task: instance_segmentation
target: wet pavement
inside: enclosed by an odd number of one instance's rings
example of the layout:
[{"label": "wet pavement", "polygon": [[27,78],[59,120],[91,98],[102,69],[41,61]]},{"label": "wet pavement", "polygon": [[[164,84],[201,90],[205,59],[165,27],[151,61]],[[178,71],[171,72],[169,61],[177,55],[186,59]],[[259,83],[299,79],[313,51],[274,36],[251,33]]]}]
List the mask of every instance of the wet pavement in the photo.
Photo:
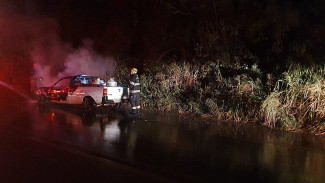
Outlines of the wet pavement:
[{"label": "wet pavement", "polygon": [[117,113],[86,115],[80,109],[63,106],[52,107],[48,110],[40,110],[34,102],[17,95],[0,85],[0,120],[0,177],[7,182],[32,182],[39,181],[56,182],[61,181],[102,182],[205,182],[323,182],[325,178],[325,138],[321,136],[315,136],[271,130],[257,125],[245,124],[240,125],[228,122],[211,122],[191,116],[183,117],[176,114],[167,113],[145,112],[136,118],[128,119]]}]

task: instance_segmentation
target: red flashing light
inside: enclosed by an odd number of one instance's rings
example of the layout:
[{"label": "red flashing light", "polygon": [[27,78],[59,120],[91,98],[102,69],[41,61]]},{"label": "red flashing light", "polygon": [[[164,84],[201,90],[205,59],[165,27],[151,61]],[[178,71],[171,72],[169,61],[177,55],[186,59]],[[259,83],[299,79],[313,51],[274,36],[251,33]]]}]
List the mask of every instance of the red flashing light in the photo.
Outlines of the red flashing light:
[{"label": "red flashing light", "polygon": [[103,97],[107,97],[107,89],[103,89]]}]

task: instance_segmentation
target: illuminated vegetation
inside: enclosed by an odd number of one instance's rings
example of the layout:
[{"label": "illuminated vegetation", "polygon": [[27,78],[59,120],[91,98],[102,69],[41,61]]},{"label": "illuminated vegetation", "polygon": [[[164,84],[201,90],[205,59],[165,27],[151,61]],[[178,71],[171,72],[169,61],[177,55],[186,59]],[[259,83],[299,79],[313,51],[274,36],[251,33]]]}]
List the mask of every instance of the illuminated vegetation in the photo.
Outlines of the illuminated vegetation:
[{"label": "illuminated vegetation", "polygon": [[[175,111],[182,113],[194,114],[221,120],[231,120],[239,122],[257,122],[262,123],[270,127],[278,127],[290,130],[296,130],[302,128],[307,129],[312,132],[320,133],[325,131],[325,67],[317,65],[309,66],[293,65],[285,72],[278,76],[277,80],[270,78],[269,74],[265,76],[266,80],[263,85],[263,74],[255,65],[249,68],[241,66],[231,65],[222,65],[211,62],[203,65],[198,65],[186,63],[179,64],[173,63],[152,69],[146,73],[141,75],[141,100],[143,108],[167,111]],[[124,81],[127,83],[127,75],[124,74]],[[119,78],[123,75],[120,73]]]},{"label": "illuminated vegetation", "polygon": [[[260,71],[254,67],[245,69],[239,66],[234,66],[220,65],[212,62],[202,65],[193,65],[186,63],[179,64],[173,63],[152,70],[146,74],[141,75],[141,101],[144,108],[163,110],[169,111],[172,110],[182,113],[189,113],[213,117],[220,119],[229,119],[237,121],[242,121],[257,120],[256,117],[259,113],[259,108],[264,95],[263,89],[260,77]],[[238,72],[238,74],[232,74],[232,72]]]},{"label": "illuminated vegetation", "polygon": [[[306,128],[316,132],[324,132],[324,70],[323,66],[325,55],[325,24],[324,13],[325,1],[321,0],[308,1],[286,0],[244,0],[240,1],[218,0],[219,1],[203,0],[199,2],[195,0],[158,0],[146,1],[142,0],[118,1],[97,1],[79,0],[77,12],[65,7],[75,7],[74,2],[39,1],[39,8],[29,15],[29,6],[17,0],[11,7],[17,7],[17,16],[0,16],[0,27],[8,27],[0,30],[0,79],[29,91],[30,79],[33,73],[33,63],[38,61],[51,68],[51,74],[56,75],[65,69],[66,51],[82,48],[85,37],[90,39],[92,49],[101,54],[117,61],[115,79],[127,86],[129,68],[136,67],[140,71],[142,87],[142,105],[146,108],[162,110],[173,110],[182,113],[191,113],[219,119],[228,119],[238,121],[257,121],[272,127],[282,127],[288,129]],[[60,11],[39,11],[48,8],[62,7]],[[33,18],[39,15],[46,18]],[[19,12],[25,12],[22,16]]]},{"label": "illuminated vegetation", "polygon": [[316,65],[308,67],[299,65],[292,65],[288,71],[283,73],[282,77],[277,82],[273,92],[265,99],[262,105],[262,112],[265,117],[265,123],[270,126],[279,126],[284,127],[287,129],[308,128],[314,131],[321,131],[325,130],[324,126],[325,112],[325,67],[323,66]]}]

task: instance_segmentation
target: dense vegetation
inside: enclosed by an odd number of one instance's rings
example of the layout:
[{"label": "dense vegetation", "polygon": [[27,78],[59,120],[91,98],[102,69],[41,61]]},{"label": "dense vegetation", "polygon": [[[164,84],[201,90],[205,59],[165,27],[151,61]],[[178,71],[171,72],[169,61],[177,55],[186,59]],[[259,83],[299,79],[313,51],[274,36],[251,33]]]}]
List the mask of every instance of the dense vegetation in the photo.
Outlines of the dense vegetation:
[{"label": "dense vegetation", "polygon": [[[125,61],[129,67],[137,67],[143,70],[150,69],[158,64],[175,62],[180,63],[186,62],[196,64],[203,64],[207,62],[226,63],[232,65],[246,65],[251,66],[255,64],[264,72],[281,74],[287,66],[293,63],[307,64],[324,62],[325,45],[325,18],[324,14],[325,2],[321,0],[306,1],[296,0],[178,0],[136,0],[122,1],[118,0],[104,1],[79,0],[77,10],[66,8],[57,14],[53,13],[48,13],[59,20],[62,39],[76,46],[80,45],[84,37],[88,37],[94,40],[94,45],[97,50],[105,54],[113,55],[116,59]],[[55,1],[52,5],[71,7],[76,4],[71,1],[67,2]]]},{"label": "dense vegetation", "polygon": [[[282,127],[288,129],[304,128],[317,132],[323,132],[325,111],[324,96],[324,79],[325,37],[325,1],[321,0],[169,0],[130,0],[126,1],[116,0],[60,0],[52,1],[32,0],[33,7],[26,2],[14,0],[15,5],[9,8],[18,7],[20,13],[34,16],[39,14],[51,17],[57,21],[61,41],[71,44],[73,48],[79,48],[86,37],[93,41],[94,49],[101,54],[112,57],[118,62],[115,77],[122,83],[127,84],[129,67],[137,67],[140,71],[142,86],[142,107],[191,113],[223,119],[229,119],[237,121],[259,121],[271,127]],[[10,53],[4,49],[11,45],[0,40],[0,50],[3,55]],[[14,51],[11,55],[18,55]]]},{"label": "dense vegetation", "polygon": [[[189,113],[222,120],[231,120],[239,122],[256,122],[264,124],[270,127],[280,127],[289,130],[306,129],[312,132],[323,133],[325,130],[325,67],[318,65],[307,66],[295,65],[291,65],[286,72],[284,72],[276,78],[271,74],[267,74],[267,81],[263,84],[262,79],[264,75],[254,64],[252,67],[246,68],[217,64],[213,62],[197,65],[187,63],[173,63],[152,69],[145,74],[141,75],[141,101],[142,107],[149,109],[169,111],[177,111],[180,113]],[[127,68],[117,71],[117,76],[119,80],[127,84]]]},{"label": "dense vegetation", "polygon": [[[325,131],[324,74],[325,38],[325,18],[322,12],[325,8],[325,3],[321,1],[288,1],[267,0],[259,1],[255,0],[233,1],[200,1],[200,6],[194,1],[189,0],[177,1],[160,0],[147,3],[140,1],[133,1],[136,8],[132,25],[142,35],[135,39],[137,46],[135,51],[132,45],[133,38],[125,49],[131,52],[120,54],[120,62],[127,67],[139,67],[141,72],[142,94],[142,103],[143,107],[165,110],[174,110],[181,113],[186,112],[219,119],[228,119],[238,121],[253,121],[262,123],[271,127],[281,127],[288,130],[307,129],[311,131],[320,133]],[[154,11],[140,12],[145,9]],[[134,6],[127,6],[130,10]],[[127,59],[121,55],[127,55]]]},{"label": "dense vegetation", "polygon": [[282,77],[277,82],[273,92],[269,94],[262,104],[262,112],[265,117],[265,122],[270,126],[281,126],[290,129],[294,129],[304,127],[306,127],[315,132],[325,131],[325,67],[323,66],[316,65],[308,67],[303,67],[299,65],[293,65],[288,71],[283,73]]}]

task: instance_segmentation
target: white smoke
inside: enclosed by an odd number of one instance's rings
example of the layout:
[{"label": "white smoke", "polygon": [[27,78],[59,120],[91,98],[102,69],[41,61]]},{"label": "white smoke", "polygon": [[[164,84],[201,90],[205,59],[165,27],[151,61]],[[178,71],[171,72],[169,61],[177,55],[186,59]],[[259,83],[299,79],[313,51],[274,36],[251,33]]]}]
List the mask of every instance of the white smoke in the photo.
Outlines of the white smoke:
[{"label": "white smoke", "polygon": [[100,76],[104,76],[108,73],[113,73],[114,69],[114,65],[115,61],[111,58],[102,56],[95,52],[92,48],[90,44],[87,44],[70,54],[68,54],[64,63],[65,67],[64,71],[59,73],[58,76],[60,78],[65,76],[78,75],[84,74],[87,75]]},{"label": "white smoke", "polygon": [[51,70],[52,70],[51,66],[43,62],[39,62],[40,59],[37,57],[40,55],[33,55],[33,60],[36,64],[35,68],[35,75],[41,79],[41,82],[39,86],[49,86],[59,79],[66,76],[83,75],[90,75],[95,76],[104,77],[108,74],[113,74],[115,67],[115,62],[113,58],[103,56],[94,51],[92,47],[88,45],[82,47],[67,54],[63,60],[58,60],[58,64],[64,63],[64,70],[60,72],[55,75],[51,74]]},{"label": "white smoke", "polygon": [[[95,76],[104,77],[108,74],[113,74],[115,67],[115,61],[110,57],[106,56],[106,57],[99,54],[92,48],[92,44],[88,41],[83,44],[83,46],[78,49],[72,49],[65,46],[55,44],[54,47],[49,47],[45,50],[41,51],[35,51],[31,52],[31,56],[32,60],[35,64],[34,68],[35,72],[35,77],[42,81],[37,86],[49,86],[59,79],[66,76],[83,75],[91,75]],[[50,59],[46,63],[46,59],[50,54]],[[59,67],[63,67],[62,71],[58,71]],[[55,60],[56,55],[61,55]],[[50,53],[49,51],[54,51]]]},{"label": "white smoke", "polygon": [[58,77],[50,75],[51,67],[47,65],[34,64],[34,69],[35,71],[34,76],[35,80],[38,80],[37,87],[48,86],[50,86],[55,83],[58,79]]},{"label": "white smoke", "polygon": [[[37,17],[20,14],[9,8],[1,8],[5,5],[11,5],[11,3],[2,3],[0,0],[0,67],[9,65],[15,61],[15,63],[28,63],[31,69],[33,64],[34,73],[33,80],[38,81],[38,86],[51,86],[56,81],[62,77],[72,75],[84,74],[98,76],[104,76],[108,73],[113,74],[115,67],[115,61],[111,57],[101,55],[94,50],[92,42],[89,40],[85,40],[83,44],[78,48],[74,48],[68,43],[61,41],[58,33],[60,29],[56,20],[52,18],[41,16]],[[29,72],[25,72],[26,78],[29,78]],[[25,68],[20,67],[16,69],[24,70]]]}]

